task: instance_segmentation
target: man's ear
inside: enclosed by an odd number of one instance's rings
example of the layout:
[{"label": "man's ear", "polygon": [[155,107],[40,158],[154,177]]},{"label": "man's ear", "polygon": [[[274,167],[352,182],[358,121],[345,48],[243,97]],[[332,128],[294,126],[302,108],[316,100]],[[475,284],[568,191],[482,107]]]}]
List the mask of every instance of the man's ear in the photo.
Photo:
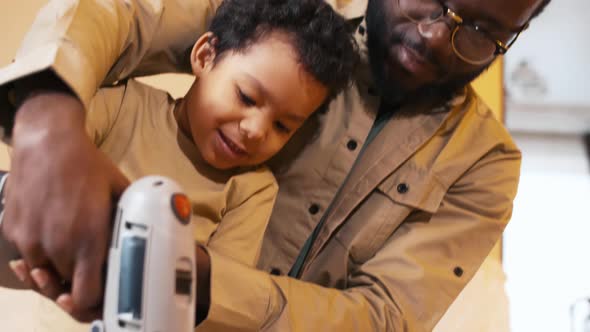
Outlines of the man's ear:
[{"label": "man's ear", "polygon": [[207,32],[200,37],[195,44],[191,52],[190,58],[192,71],[194,75],[198,77],[202,72],[212,66],[216,55],[214,44],[216,40],[214,34],[211,32]]}]

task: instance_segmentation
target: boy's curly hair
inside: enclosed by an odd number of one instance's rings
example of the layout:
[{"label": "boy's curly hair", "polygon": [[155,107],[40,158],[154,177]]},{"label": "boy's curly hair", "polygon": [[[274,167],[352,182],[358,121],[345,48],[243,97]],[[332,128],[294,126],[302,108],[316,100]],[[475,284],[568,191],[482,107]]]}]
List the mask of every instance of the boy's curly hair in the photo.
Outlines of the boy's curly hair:
[{"label": "boy's curly hair", "polygon": [[336,95],[349,85],[354,67],[358,59],[356,44],[345,19],[339,15],[324,0],[224,0],[218,9],[209,28],[217,40],[214,45],[217,55],[217,59],[221,59],[222,54],[228,51],[243,52],[273,31],[279,31],[284,32],[292,38],[292,44],[302,66],[308,72],[318,81],[327,87],[331,97]]}]

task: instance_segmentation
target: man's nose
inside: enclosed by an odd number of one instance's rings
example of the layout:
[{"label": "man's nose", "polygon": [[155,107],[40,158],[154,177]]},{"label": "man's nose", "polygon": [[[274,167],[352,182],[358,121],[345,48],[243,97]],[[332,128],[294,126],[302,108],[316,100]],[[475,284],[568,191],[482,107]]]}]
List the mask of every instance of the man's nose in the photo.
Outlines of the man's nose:
[{"label": "man's nose", "polygon": [[422,22],[417,25],[418,31],[424,42],[432,54],[440,61],[444,59],[448,59],[453,53],[451,42],[452,34],[457,25],[453,20],[446,17],[443,17],[431,23]]},{"label": "man's nose", "polygon": [[252,111],[253,114],[251,114],[245,117],[240,121],[239,126],[240,133],[243,135],[243,138],[251,142],[259,142],[265,139],[267,135],[268,130],[270,126],[268,121],[265,115],[258,111]]}]

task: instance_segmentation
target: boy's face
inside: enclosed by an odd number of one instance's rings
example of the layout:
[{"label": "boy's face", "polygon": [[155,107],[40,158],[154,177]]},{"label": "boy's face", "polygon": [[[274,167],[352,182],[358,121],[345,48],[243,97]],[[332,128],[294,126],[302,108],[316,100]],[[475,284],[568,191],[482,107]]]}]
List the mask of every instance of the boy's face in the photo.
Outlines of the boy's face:
[{"label": "boy's face", "polygon": [[210,35],[201,37],[195,46],[191,55],[191,62],[197,79],[187,94],[179,112],[181,128],[190,134],[205,160],[215,168],[224,169],[261,164],[277,153],[286,143],[293,134],[314,111],[320,107],[327,95],[328,89],[307,72],[299,63],[294,49],[286,34],[274,32],[253,44],[242,53],[226,52],[214,65],[215,51],[208,41]]}]

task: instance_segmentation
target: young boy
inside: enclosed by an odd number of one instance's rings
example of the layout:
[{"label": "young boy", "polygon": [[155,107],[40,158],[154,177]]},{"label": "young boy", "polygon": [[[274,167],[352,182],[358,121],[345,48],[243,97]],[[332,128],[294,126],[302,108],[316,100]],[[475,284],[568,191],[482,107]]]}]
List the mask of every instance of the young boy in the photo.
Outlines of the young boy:
[{"label": "young boy", "polygon": [[226,0],[218,9],[208,32],[198,39],[190,54],[190,64],[196,79],[184,98],[175,101],[166,93],[132,80],[118,86],[101,89],[93,101],[87,115],[87,129],[96,144],[121,170],[131,180],[150,174],[166,175],[181,184],[193,202],[193,220],[196,224],[196,240],[217,251],[252,267],[256,262],[277,191],[277,185],[273,176],[262,164],[277,153],[310,115],[329,99],[347,85],[355,58],[354,42],[346,27],[346,22],[321,0]]}]

